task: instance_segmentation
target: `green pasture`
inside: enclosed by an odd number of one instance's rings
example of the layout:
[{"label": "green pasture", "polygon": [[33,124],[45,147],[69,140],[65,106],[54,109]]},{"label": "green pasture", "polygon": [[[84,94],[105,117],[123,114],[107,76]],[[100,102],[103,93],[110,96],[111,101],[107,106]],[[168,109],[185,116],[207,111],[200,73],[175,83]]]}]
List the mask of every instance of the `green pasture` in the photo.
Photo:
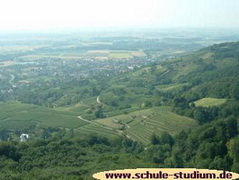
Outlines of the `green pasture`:
[{"label": "green pasture", "polygon": [[212,106],[216,106],[221,105],[226,102],[226,99],[209,98],[208,98],[203,98],[194,102],[196,106],[208,107]]}]

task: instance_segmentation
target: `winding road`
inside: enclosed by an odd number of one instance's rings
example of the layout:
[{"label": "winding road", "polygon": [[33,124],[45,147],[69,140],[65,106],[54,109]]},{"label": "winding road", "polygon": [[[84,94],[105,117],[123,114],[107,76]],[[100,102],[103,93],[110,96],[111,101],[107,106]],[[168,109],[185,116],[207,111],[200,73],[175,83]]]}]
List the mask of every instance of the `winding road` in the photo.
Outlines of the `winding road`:
[{"label": "winding road", "polygon": [[115,130],[113,128],[107,127],[103,125],[100,123],[93,121],[88,120],[83,118],[84,117],[78,116],[76,117],[80,119],[83,121],[87,122],[88,123],[100,125],[104,128],[110,130]]},{"label": "winding road", "polygon": [[16,77],[12,74],[7,73],[1,70],[0,71],[1,73],[6,75],[10,75],[11,77],[9,81],[7,81],[11,84],[14,84],[12,82],[15,78]]},{"label": "winding road", "polygon": [[[93,124],[99,125],[105,129],[106,129],[118,132],[118,133],[123,134],[124,132],[120,130],[115,129],[102,124],[95,121],[94,120],[92,121],[86,119],[81,116],[77,116],[77,118],[83,121],[88,123]],[[101,97],[99,95],[96,100],[96,102],[99,104],[103,104],[101,103],[99,98]],[[126,137],[130,139],[132,138],[130,136],[126,134]],[[130,126],[126,124],[123,124],[128,128],[130,128]]]},{"label": "winding road", "polygon": [[80,116],[77,116],[77,118],[82,119],[80,120],[84,121],[88,123],[92,123],[92,121],[88,120],[85,119]]},{"label": "winding road", "polygon": [[12,84],[12,82],[15,78],[15,76],[11,74],[10,73],[11,79],[9,81],[10,84]]}]

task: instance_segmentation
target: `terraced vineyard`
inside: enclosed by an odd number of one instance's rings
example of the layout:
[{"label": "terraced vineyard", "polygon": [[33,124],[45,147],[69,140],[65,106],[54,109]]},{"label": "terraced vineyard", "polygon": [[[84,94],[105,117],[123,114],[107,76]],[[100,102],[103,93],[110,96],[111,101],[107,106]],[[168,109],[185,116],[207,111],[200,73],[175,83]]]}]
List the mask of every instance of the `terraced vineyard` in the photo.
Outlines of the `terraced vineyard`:
[{"label": "terraced vineyard", "polygon": [[112,128],[117,129],[122,129],[125,134],[130,138],[135,140],[140,141],[146,144],[150,141],[150,136],[154,133],[158,134],[164,131],[168,132],[173,135],[179,132],[184,129],[184,130],[196,127],[197,125],[196,121],[192,119],[186,117],[180,116],[176,114],[171,112],[169,107],[155,107],[144,110],[136,111],[125,115],[113,116],[113,117],[97,120],[95,121]]},{"label": "terraced vineyard", "polygon": [[[0,103],[0,112],[1,110],[0,118],[0,130],[8,129],[13,131],[25,129],[24,133],[29,133],[27,129],[32,127],[36,127],[40,131],[45,128],[50,127],[63,128],[67,130],[72,130],[76,135],[89,134],[95,134],[103,136],[110,136],[119,135],[119,132],[112,128],[101,124],[95,121],[83,120],[78,116],[78,112],[76,112],[64,109],[52,109],[38,106],[34,105],[24,104],[17,102],[11,102],[7,103]],[[32,137],[35,135],[31,134],[29,135]],[[16,137],[18,136],[13,136]]]},{"label": "terraced vineyard", "polygon": [[195,120],[177,115],[171,112],[169,107],[155,107],[143,110],[137,111],[122,115],[114,116],[107,118],[95,120],[88,120],[78,115],[81,113],[62,109],[51,109],[34,105],[23,104],[18,102],[10,102],[8,103],[1,103],[0,106],[1,113],[0,118],[1,130],[6,129],[18,130],[19,129],[26,129],[33,126],[40,128],[53,127],[63,128],[71,130],[76,134],[95,134],[105,136],[126,135],[127,137],[147,144],[150,140],[150,136],[154,133],[159,133],[163,131],[166,131],[173,135],[184,129],[188,129],[197,126],[197,124]]},{"label": "terraced vineyard", "polygon": [[87,124],[87,122],[83,121],[78,118],[77,117],[76,113],[68,111],[61,111],[42,107],[34,105],[24,104],[16,102],[11,102],[7,103],[0,103],[0,110],[1,112],[0,117],[1,129],[18,129],[27,128],[33,125],[37,125],[39,127],[55,127],[76,128]]},{"label": "terraced vineyard", "polygon": [[117,135],[117,131],[108,127],[102,126],[101,124],[93,123],[95,122],[91,123],[76,129],[73,131],[77,134],[81,134],[79,135],[84,134],[88,135],[90,134],[99,135],[107,137]]}]

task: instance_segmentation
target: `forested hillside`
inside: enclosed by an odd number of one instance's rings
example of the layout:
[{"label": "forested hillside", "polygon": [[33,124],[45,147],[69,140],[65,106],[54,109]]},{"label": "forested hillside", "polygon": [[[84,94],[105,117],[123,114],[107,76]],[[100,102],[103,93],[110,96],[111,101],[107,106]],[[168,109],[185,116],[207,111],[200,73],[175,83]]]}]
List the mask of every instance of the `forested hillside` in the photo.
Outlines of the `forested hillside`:
[{"label": "forested hillside", "polygon": [[239,82],[239,75],[238,71],[239,67],[239,42],[234,43],[225,43],[212,46],[182,57],[165,61],[161,63],[139,69],[132,73],[123,75],[112,79],[109,84],[111,85],[101,92],[101,101],[115,109],[119,109],[126,106],[131,107],[143,107],[162,106],[167,105],[173,107],[173,111],[181,115],[187,116],[196,119],[201,124],[217,119],[224,118],[231,116],[238,116]]}]

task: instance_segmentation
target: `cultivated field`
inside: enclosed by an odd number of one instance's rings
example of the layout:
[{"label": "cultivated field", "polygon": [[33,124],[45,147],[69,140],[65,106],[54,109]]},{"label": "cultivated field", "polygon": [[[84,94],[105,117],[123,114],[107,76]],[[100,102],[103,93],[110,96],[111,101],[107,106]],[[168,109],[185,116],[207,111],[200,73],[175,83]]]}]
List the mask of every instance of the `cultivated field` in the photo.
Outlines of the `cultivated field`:
[{"label": "cultivated field", "polygon": [[226,99],[209,98],[208,98],[203,98],[194,102],[196,106],[208,107],[213,106],[217,106],[222,104],[226,102]]},{"label": "cultivated field", "polygon": [[14,65],[15,63],[16,62],[10,60],[8,61],[4,61],[0,62],[0,67],[5,67]]},{"label": "cultivated field", "polygon": [[177,115],[171,112],[169,107],[155,107],[143,110],[137,111],[122,115],[114,116],[113,117],[95,120],[90,121],[81,117],[79,113],[64,109],[52,109],[31,105],[24,104],[17,102],[10,102],[8,103],[0,103],[0,130],[7,129],[17,130],[24,129],[34,126],[42,128],[49,127],[59,127],[73,130],[75,134],[97,134],[105,136],[120,135],[125,134],[129,138],[142,142],[146,144],[149,143],[150,137],[153,133],[158,134],[163,131],[166,131],[173,135],[183,130],[198,126],[195,120]]},{"label": "cultivated field", "polygon": [[97,123],[93,123],[95,122],[91,123],[90,123],[86,125],[76,129],[73,131],[77,134],[88,134],[99,135],[107,137],[112,136],[119,134],[116,130],[113,129],[106,126],[102,126],[101,124]]},{"label": "cultivated field", "polygon": [[53,53],[36,53],[32,55],[27,55],[21,56],[22,59],[30,61],[32,60],[36,60],[44,58],[55,58],[67,60],[73,59],[86,58],[100,59],[104,60],[113,59],[124,59],[133,58],[134,56],[139,57],[145,56],[145,54],[144,53],[140,51],[136,51],[110,50],[87,50],[89,51],[80,50],[82,51],[76,50],[67,51],[63,50],[58,50]]},{"label": "cultivated field", "polygon": [[0,103],[0,129],[14,129],[14,130],[18,129],[27,128],[31,126],[32,125],[36,125],[40,127],[56,127],[75,128],[88,124],[88,123],[79,119],[75,113],[67,111],[62,111],[51,109],[46,108],[33,105],[29,105],[16,102],[11,102],[7,103]]},{"label": "cultivated field", "polygon": [[166,131],[173,135],[178,133],[184,129],[184,130],[198,126],[195,120],[185,117],[183,117],[171,112],[169,107],[153,107],[153,108],[137,111],[124,115],[113,116],[113,117],[96,120],[96,122],[102,123],[104,125],[110,127],[114,129],[122,130],[127,136],[135,140],[140,141],[147,144],[150,140],[150,136],[154,133],[158,134],[163,131]]},{"label": "cultivated field", "polygon": [[77,135],[91,134],[95,134],[105,136],[109,136],[119,135],[120,133],[114,129],[110,127],[106,126],[95,121],[83,120],[80,118],[78,113],[69,110],[63,109],[51,109],[38,106],[34,105],[23,104],[18,102],[11,102],[7,103],[0,103],[0,130],[8,129],[15,131],[20,130],[27,129],[31,127],[43,128],[51,127],[62,128],[66,129],[71,130]]},{"label": "cultivated field", "polygon": [[109,54],[109,58],[123,59],[128,58],[132,58],[133,57],[131,53],[132,52],[112,52]]}]

